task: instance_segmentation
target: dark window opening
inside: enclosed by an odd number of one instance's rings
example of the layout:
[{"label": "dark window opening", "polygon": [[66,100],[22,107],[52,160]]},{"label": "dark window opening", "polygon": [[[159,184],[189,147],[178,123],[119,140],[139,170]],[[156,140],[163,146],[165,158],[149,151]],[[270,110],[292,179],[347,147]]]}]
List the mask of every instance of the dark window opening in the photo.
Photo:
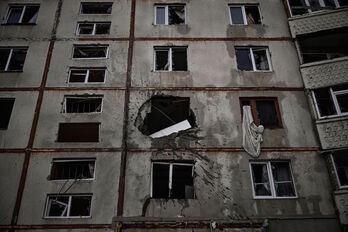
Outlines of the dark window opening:
[{"label": "dark window opening", "polygon": [[8,129],[9,122],[11,117],[12,111],[14,104],[15,99],[11,98],[0,98],[0,106],[1,110],[0,117],[0,130],[4,130]]},{"label": "dark window opening", "polygon": [[92,195],[51,195],[47,197],[47,201],[45,217],[60,217],[64,218],[73,217],[90,217]]},{"label": "dark window opening", "polygon": [[79,23],[78,30],[78,34],[81,35],[105,35],[110,33],[110,29],[111,23]]},{"label": "dark window opening", "polygon": [[187,63],[187,48],[185,47],[155,47],[155,71],[186,71],[188,70]]},{"label": "dark window opening", "polygon": [[81,3],[81,14],[111,14],[112,10],[112,3],[101,3],[95,2],[93,3]]},{"label": "dark window opening", "polygon": [[268,49],[264,47],[235,47],[237,66],[238,70],[245,71],[271,71],[269,57],[268,53]]},{"label": "dark window opening", "polygon": [[26,56],[27,52],[27,48],[0,48],[0,71],[22,71],[23,69]]},{"label": "dark window opening", "polygon": [[278,128],[282,127],[282,123],[281,122],[279,109],[277,101],[275,98],[241,98],[241,106],[248,105],[251,107],[252,114],[256,125],[262,125],[266,128]]},{"label": "dark window opening", "polygon": [[87,23],[85,24],[79,24],[79,34],[82,35],[92,35],[94,31],[94,24]]},{"label": "dark window opening", "polygon": [[69,83],[103,83],[105,80],[105,68],[102,68],[98,69],[71,69],[70,72],[69,79]]},{"label": "dark window opening", "polygon": [[102,97],[86,97],[80,96],[82,97],[77,96],[74,96],[70,97],[66,97],[65,99],[64,112],[67,113],[86,113],[97,112],[101,112],[102,108]]},{"label": "dark window opening", "polygon": [[100,123],[61,123],[59,124],[58,137],[58,142],[98,142],[99,140],[99,127]]},{"label": "dark window opening", "polygon": [[162,163],[153,162],[153,171],[152,175],[153,177],[152,184],[153,182],[152,196],[153,198],[176,199],[190,199],[194,198],[193,177],[193,163]]},{"label": "dark window opening", "polygon": [[186,48],[172,48],[172,70],[175,71],[187,71],[187,53]]},{"label": "dark window opening", "polygon": [[195,117],[193,113],[190,109],[190,102],[189,98],[183,97],[161,96],[153,96],[150,101],[144,104],[152,111],[147,112],[142,124],[138,128],[143,134],[148,135],[153,138],[161,137],[184,130],[186,130],[196,126],[195,121]]},{"label": "dark window opening", "polygon": [[259,11],[259,7],[257,6],[245,6],[245,11],[247,22],[247,24],[261,24],[261,19]]},{"label": "dark window opening", "polygon": [[347,150],[343,150],[341,151],[337,151],[332,154],[332,156],[334,163],[338,179],[339,183],[341,187],[345,187],[348,186],[348,152]]},{"label": "dark window opening", "polygon": [[[344,6],[346,4],[341,4],[339,0],[337,3],[339,4],[336,4],[335,0],[321,0],[323,1],[317,0],[308,0],[308,4],[305,0],[288,0],[292,15],[294,16],[296,15],[300,15],[326,9],[331,9]],[[342,0],[345,1],[347,0]]]},{"label": "dark window opening", "polygon": [[55,180],[76,179],[89,179],[94,178],[95,163],[95,159],[74,159],[68,160],[54,159],[53,162],[50,176],[50,180]]},{"label": "dark window opening", "polygon": [[168,6],[168,23],[169,25],[176,24],[184,24],[185,22],[185,6]]},{"label": "dark window opening", "polygon": [[74,46],[73,58],[105,58],[107,57],[107,53],[108,47],[106,46]]},{"label": "dark window opening", "polygon": [[37,20],[39,10],[39,6],[37,5],[26,5],[22,6],[18,5],[14,5],[9,7],[9,9],[7,17],[6,24],[35,24]]},{"label": "dark window opening", "polygon": [[289,163],[287,162],[271,162],[271,167],[276,197],[288,197],[295,196],[295,191],[291,173]]}]

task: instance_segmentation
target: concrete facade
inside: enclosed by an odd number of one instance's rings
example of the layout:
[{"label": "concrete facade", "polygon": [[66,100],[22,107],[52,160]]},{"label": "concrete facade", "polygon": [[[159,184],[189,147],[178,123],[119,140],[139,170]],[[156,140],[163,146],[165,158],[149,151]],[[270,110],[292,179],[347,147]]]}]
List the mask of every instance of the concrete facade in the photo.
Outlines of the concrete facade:
[{"label": "concrete facade", "polygon": [[[0,133],[0,210],[0,231],[127,231],[131,232],[146,231],[201,231],[280,231],[340,231],[336,205],[331,194],[336,188],[331,182],[331,170],[320,151],[320,141],[311,115],[313,104],[308,100],[301,76],[310,68],[301,65],[288,23],[287,7],[279,0],[260,1],[256,0],[179,0],[175,1],[157,0],[83,0],[79,1],[57,0],[2,0],[0,4],[0,15],[4,22],[0,26],[0,48],[29,47],[22,72],[0,72],[0,98],[16,98],[8,127]],[[196,126],[188,130],[157,139],[144,135],[139,129],[139,122],[144,121],[144,105],[154,96],[188,97]],[[260,158],[253,158],[242,148],[242,109],[240,100],[244,97],[276,99],[281,127],[264,129]],[[152,199],[152,163],[157,161],[168,162],[191,161],[194,167],[193,175],[194,199]],[[250,163],[280,161],[289,163],[295,191],[295,197],[257,199],[253,194],[253,181]],[[90,217],[46,218],[47,198],[50,194],[74,196],[81,194],[91,195]],[[54,180],[50,178],[55,160],[86,159],[95,159],[95,174],[93,179],[75,179]],[[156,46],[187,46],[187,71],[155,71],[154,50]],[[236,46],[268,48],[270,71],[241,71],[237,69]],[[90,123],[99,123],[98,142],[58,142],[59,123]],[[185,4],[186,23],[181,25],[154,25],[155,9],[156,4]],[[85,113],[65,113],[63,109],[65,96],[85,97],[103,96],[101,112]],[[229,5],[258,5],[262,23],[251,25],[231,25]],[[6,20],[10,7],[40,4],[37,22],[33,25],[7,25]],[[105,83],[69,83],[70,68],[106,68]],[[107,57],[94,59],[73,59],[73,48],[77,45],[104,45],[108,47]],[[111,22],[110,33],[106,35],[76,35],[78,22]],[[112,3],[112,14],[80,14],[81,3]],[[337,61],[346,64],[345,60],[341,58]]]}]

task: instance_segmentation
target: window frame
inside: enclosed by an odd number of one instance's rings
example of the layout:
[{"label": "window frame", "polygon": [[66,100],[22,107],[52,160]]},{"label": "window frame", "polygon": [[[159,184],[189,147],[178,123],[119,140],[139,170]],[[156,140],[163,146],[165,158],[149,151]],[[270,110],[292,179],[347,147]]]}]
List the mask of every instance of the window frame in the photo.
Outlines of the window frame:
[{"label": "window frame", "polygon": [[[80,5],[79,14],[82,15],[112,15],[113,2],[81,2]],[[98,4],[96,3],[111,4],[111,9],[110,13],[94,13],[88,14],[87,12],[87,14],[82,12],[82,7],[84,4],[89,5]]]},{"label": "window frame", "polygon": [[[39,7],[38,9],[38,13],[39,15],[40,5],[41,4],[9,4],[6,13],[6,17],[5,17],[3,22],[2,25],[37,25],[37,18],[36,21],[33,23],[24,23],[22,22],[24,14],[26,10],[26,7],[35,6]],[[20,22],[14,23],[9,23],[8,20],[10,16],[12,8],[16,8],[17,6],[17,8],[22,7],[22,10],[21,15],[19,21]]]},{"label": "window frame", "polygon": [[[108,59],[109,57],[109,44],[103,44],[99,45],[91,44],[75,44],[73,45],[72,54],[72,60],[95,60]],[[105,57],[90,57],[78,58],[74,58],[74,52],[77,47],[105,47],[106,49]]]},{"label": "window frame", "polygon": [[[252,186],[252,189],[253,199],[294,199],[298,198],[298,196],[295,183],[292,169],[291,164],[291,162],[286,160],[279,160],[259,161],[251,160],[249,163],[249,169]],[[273,163],[287,163],[289,167],[290,173],[292,180],[292,184],[294,188],[294,192],[295,196],[276,196],[275,186],[274,181],[271,164]],[[252,164],[266,164],[268,177],[270,186],[271,194],[271,196],[257,196],[255,193],[255,187],[254,183],[253,176]]]},{"label": "window frame", "polygon": [[[92,206],[93,194],[61,194],[57,193],[59,194],[47,194],[46,199],[44,214],[44,218],[47,219],[60,219],[79,218],[91,218],[92,216]],[[68,216],[70,214],[72,198],[72,197],[80,196],[83,197],[90,196],[91,200],[90,201],[90,208],[89,215],[87,216]],[[50,197],[52,197],[51,199],[54,197],[58,198],[59,197],[69,197],[67,208],[67,216],[49,216],[48,215],[51,203],[50,202]]]},{"label": "window frame", "polygon": [[[318,119],[324,119],[340,117],[347,116],[348,114],[348,112],[346,112],[342,113],[338,103],[337,96],[338,95],[347,94],[348,96],[348,89],[335,91],[332,88],[336,86],[329,86],[331,87],[326,87],[330,89],[329,90],[330,95],[333,105],[334,109],[336,110],[336,114],[334,115],[322,116],[318,105],[317,100],[315,96],[315,89],[311,91],[312,93],[312,97],[315,107],[318,117]],[[338,84],[337,86],[339,86]]]},{"label": "window frame", "polygon": [[[87,96],[81,95],[66,95],[64,96],[62,112],[64,114],[101,114],[103,109],[104,100],[104,96],[102,95],[85,95]],[[100,111],[96,112],[81,112],[83,113],[76,112],[68,113],[66,108],[67,106],[67,98],[82,99],[101,99]]]},{"label": "window frame", "polygon": [[282,120],[282,117],[279,105],[278,98],[276,97],[269,97],[265,96],[267,97],[241,97],[239,98],[241,110],[241,118],[243,118],[243,106],[242,102],[245,101],[250,101],[250,106],[254,122],[257,120],[257,123],[254,123],[258,125],[258,122],[259,118],[257,114],[257,109],[256,102],[259,101],[265,100],[266,101],[273,101],[275,107],[277,119],[278,119],[278,127],[266,127],[263,129],[280,129],[284,128]]},{"label": "window frame", "polygon": [[[68,84],[105,84],[106,80],[106,74],[107,68],[105,67],[94,67],[88,68],[75,67],[71,67],[69,68],[68,77]],[[104,78],[103,82],[90,82],[88,81],[90,72],[92,70],[104,70]],[[84,79],[85,79],[84,82],[70,82],[71,75],[71,71],[75,71],[73,70],[86,70],[86,73]]]},{"label": "window frame", "polygon": [[[235,46],[235,55],[238,48],[239,49],[249,49],[249,52],[251,59],[253,70],[242,70],[238,69],[238,65],[237,54],[235,59],[236,61],[236,69],[241,72],[260,72],[262,73],[273,72],[270,53],[269,48],[268,46]],[[266,52],[267,61],[269,68],[269,70],[257,70],[256,65],[253,49],[264,49]]]},{"label": "window frame", "polygon": [[53,158],[51,162],[51,169],[50,174],[51,176],[53,165],[54,163],[71,162],[91,161],[94,161],[94,167],[93,178],[89,178],[71,179],[51,179],[50,177],[49,181],[62,181],[73,180],[77,180],[81,181],[88,180],[86,181],[95,180],[96,178],[96,158],[66,158],[68,159],[62,158]]},{"label": "window frame", "polygon": [[[314,11],[311,8],[310,2],[308,0],[304,0],[305,6],[303,7],[307,7],[307,13],[304,14],[309,14],[317,11]],[[287,5],[290,12],[290,17],[291,17],[302,16],[300,15],[293,14],[291,6],[289,0],[287,0]],[[319,0],[318,2],[323,9],[318,10],[318,11],[325,10],[326,10],[325,7],[331,7],[326,5],[324,1],[325,0]],[[333,0],[334,5],[336,5],[333,7],[338,8],[344,7],[346,6],[341,6],[338,0]]]},{"label": "window frame", "polygon": [[[111,26],[111,22],[91,22],[85,21],[87,22],[78,22],[77,25],[76,35],[81,36],[103,36],[110,35]],[[96,30],[97,23],[98,24],[108,24],[110,26],[109,29],[109,33],[107,34],[95,34]],[[91,34],[80,34],[80,26],[83,24],[93,24],[93,30]]]},{"label": "window frame", "polygon": [[[173,173],[173,165],[187,166],[191,166],[192,168],[193,189],[193,197],[192,199],[196,198],[196,193],[194,187],[194,180],[195,164],[194,162],[190,163],[185,163],[173,162],[167,161],[169,162],[163,161],[151,161],[151,170],[150,193],[150,197],[153,199],[158,199],[156,198],[153,198],[153,165],[156,164],[160,164],[169,165],[169,174],[168,187],[169,191],[171,189],[173,180],[172,181]],[[178,199],[176,198],[163,198],[164,199]],[[192,198],[188,198],[186,199],[191,199]],[[161,198],[157,198],[160,199],[163,199]],[[192,160],[187,160],[190,161]],[[183,198],[185,199],[187,198]]]},{"label": "window frame", "polygon": [[6,63],[5,68],[4,70],[0,70],[0,74],[2,72],[23,72],[24,68],[24,64],[25,64],[26,57],[25,57],[23,64],[23,66],[22,70],[8,70],[13,54],[13,50],[24,50],[25,48],[26,52],[26,56],[27,56],[28,52],[28,47],[0,47],[0,50],[6,50],[6,49],[10,50]]},{"label": "window frame", "polygon": [[[169,26],[172,25],[176,26],[181,25],[187,25],[187,22],[186,18],[187,18],[186,4],[155,4],[154,7],[154,25],[165,25]],[[184,6],[184,23],[182,24],[169,24],[169,6]],[[158,24],[157,21],[157,7],[164,7],[165,9],[165,23],[163,24]]]},{"label": "window frame", "polygon": [[[256,25],[262,25],[263,23],[262,17],[261,15],[260,8],[258,4],[248,4],[244,5],[236,4],[230,4],[228,5],[230,20],[230,25],[236,26],[240,25],[238,26]],[[257,7],[260,18],[261,23],[259,24],[248,24],[245,8],[247,6],[253,6]],[[243,24],[235,24],[233,23],[231,9],[232,7],[236,8],[239,7],[241,8],[243,19]]]},{"label": "window frame", "polygon": [[333,156],[335,155],[332,153],[331,152],[330,157],[331,161],[334,168],[335,176],[337,181],[336,181],[338,185],[339,189],[347,189],[348,187],[348,185],[342,185],[339,177],[335,161]]},{"label": "window frame", "polygon": [[[189,71],[188,60],[188,46],[154,46],[154,52],[153,57],[154,61],[153,70],[155,72],[187,72]],[[174,48],[185,48],[186,52],[186,62],[187,70],[173,70],[173,53],[172,49]],[[157,70],[156,67],[156,52],[158,51],[168,51],[168,61],[169,65],[168,70]]]},{"label": "window frame", "polygon": [[10,100],[13,101],[11,112],[9,116],[9,119],[6,127],[0,127],[0,131],[4,131],[8,130],[11,120],[11,119],[13,115],[13,110],[15,106],[16,98],[12,97],[9,97],[3,96],[1,97],[0,98],[0,102],[5,100],[10,101]]}]

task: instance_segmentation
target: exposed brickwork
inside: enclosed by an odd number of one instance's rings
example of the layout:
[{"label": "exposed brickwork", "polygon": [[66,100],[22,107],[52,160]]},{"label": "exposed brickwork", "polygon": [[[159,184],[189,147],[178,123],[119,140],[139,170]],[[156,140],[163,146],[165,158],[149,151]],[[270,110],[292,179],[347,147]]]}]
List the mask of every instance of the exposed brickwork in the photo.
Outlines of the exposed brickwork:
[{"label": "exposed brickwork", "polygon": [[330,11],[323,13],[314,13],[305,17],[301,17],[294,19],[289,20],[289,23],[292,35],[294,38],[298,35],[316,32],[320,31],[348,26],[348,9],[342,9],[344,10],[339,10],[335,12]]},{"label": "exposed brickwork", "polygon": [[313,89],[322,87],[331,86],[339,84],[348,82],[348,75],[347,77],[348,69],[348,58],[343,59],[337,59],[337,61],[329,61],[318,64],[311,66],[301,67],[301,71],[306,88]]},{"label": "exposed brickwork", "polygon": [[322,146],[323,149],[327,149],[343,147],[347,147],[348,145],[348,120],[346,117],[344,120],[331,122],[326,122],[318,124],[317,125],[319,135]]}]

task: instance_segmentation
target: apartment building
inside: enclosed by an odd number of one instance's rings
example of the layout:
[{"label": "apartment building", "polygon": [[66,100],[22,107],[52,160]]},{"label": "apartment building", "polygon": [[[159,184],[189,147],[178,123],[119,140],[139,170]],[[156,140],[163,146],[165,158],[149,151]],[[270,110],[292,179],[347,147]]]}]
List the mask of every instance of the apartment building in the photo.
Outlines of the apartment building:
[{"label": "apartment building", "polygon": [[[325,157],[331,157],[332,146],[323,147],[327,152],[322,155],[322,137],[317,137],[316,129],[328,124],[345,122],[343,117],[333,117],[327,120],[318,119],[314,125],[311,113],[312,102],[308,100],[309,88],[304,77],[304,87],[302,78],[307,67],[298,57],[299,37],[293,30],[293,22],[311,17],[314,13],[291,17],[289,3],[278,0],[175,0],[2,0],[0,4],[1,23],[0,28],[0,120],[0,229],[6,231],[254,231],[340,231],[344,222],[337,211],[342,189],[332,184]],[[345,65],[344,57],[324,62],[319,65]],[[313,89],[326,86],[327,82],[316,81]],[[335,9],[338,14],[347,15],[345,10]],[[311,49],[312,40],[306,42],[307,48]],[[341,83],[346,78],[340,71]],[[340,91],[332,88],[330,94]]]},{"label": "apartment building", "polygon": [[326,160],[330,175],[333,188],[333,194],[342,225],[347,231],[348,218],[346,213],[347,207],[347,178],[348,162],[346,156],[348,149],[348,72],[348,42],[347,38],[348,34],[348,1],[328,1],[309,1],[302,4],[297,1],[289,1],[289,23],[292,36],[295,41],[301,63],[300,68],[312,114],[314,123],[318,133],[320,142],[322,155]]}]

